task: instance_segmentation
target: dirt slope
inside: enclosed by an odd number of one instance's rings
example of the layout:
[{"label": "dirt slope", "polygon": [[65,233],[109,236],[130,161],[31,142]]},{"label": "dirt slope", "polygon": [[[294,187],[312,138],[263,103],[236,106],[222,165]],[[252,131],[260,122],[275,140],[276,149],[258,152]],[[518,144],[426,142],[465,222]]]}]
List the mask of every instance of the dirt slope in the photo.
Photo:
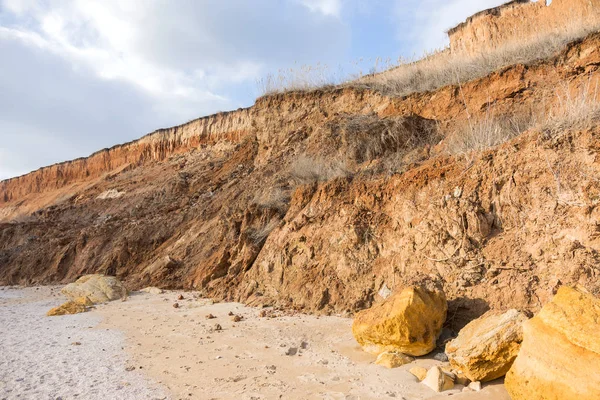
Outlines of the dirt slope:
[{"label": "dirt slope", "polygon": [[[264,97],[249,109],[202,119],[72,162],[57,165],[0,184],[0,284],[64,283],[89,272],[115,274],[134,288],[151,285],[202,289],[206,295],[255,304],[276,304],[321,313],[344,313],[367,307],[384,293],[428,276],[441,281],[450,297],[450,322],[456,326],[490,308],[538,309],[560,283],[578,282],[598,294],[598,203],[600,195],[597,128],[569,131],[550,137],[534,129],[503,145],[467,159],[446,155],[444,135],[472,118],[485,115],[491,103],[497,114],[523,115],[550,110],[557,101],[556,88],[575,90],[598,78],[600,35],[592,35],[549,60],[531,66],[517,65],[478,80],[404,98],[389,98],[377,93],[348,88]],[[385,136],[390,125],[403,133],[398,137]]]}]

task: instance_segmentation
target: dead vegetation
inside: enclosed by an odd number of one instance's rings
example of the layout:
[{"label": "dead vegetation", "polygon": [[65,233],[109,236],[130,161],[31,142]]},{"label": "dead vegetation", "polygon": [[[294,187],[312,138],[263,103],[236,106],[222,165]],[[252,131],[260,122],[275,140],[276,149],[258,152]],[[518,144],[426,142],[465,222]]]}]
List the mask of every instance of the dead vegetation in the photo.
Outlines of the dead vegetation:
[{"label": "dead vegetation", "polygon": [[435,123],[419,117],[401,117],[381,118],[374,114],[368,115],[357,115],[346,118],[342,124],[342,139],[346,156],[349,160],[358,163],[370,161],[393,154],[400,157],[417,148],[433,144],[439,140]]},{"label": "dead vegetation", "polygon": [[258,82],[260,95],[267,95],[292,91],[308,91],[338,86],[345,86],[375,90],[390,96],[402,97],[414,93],[432,91],[448,85],[454,85],[486,76],[493,72],[508,66],[518,64],[530,64],[539,60],[548,59],[564,48],[567,44],[600,30],[600,26],[584,26],[574,23],[559,32],[545,33],[531,39],[499,46],[492,51],[487,51],[474,55],[468,55],[450,52],[448,48],[427,53],[420,59],[407,61],[400,57],[396,65],[386,64],[389,69],[378,73],[380,58],[366,75],[361,70],[352,73],[345,78],[341,76],[341,72],[332,73],[329,67],[319,64],[315,67],[305,66],[280,70],[276,75],[269,75]]},{"label": "dead vegetation", "polygon": [[273,209],[277,210],[280,214],[285,214],[288,208],[290,200],[290,190],[284,190],[283,188],[275,187],[257,193],[254,198],[252,202],[260,207],[260,208]]},{"label": "dead vegetation", "polygon": [[495,115],[493,109],[488,109],[483,117],[477,120],[470,119],[463,125],[450,134],[446,142],[446,149],[448,153],[455,155],[467,155],[473,152],[480,152],[503,143],[514,138],[534,126],[537,119],[536,115],[532,113],[531,114],[518,116]]},{"label": "dead vegetation", "polygon": [[324,159],[311,157],[306,155],[300,155],[292,164],[290,168],[290,177],[295,183],[304,185],[327,181],[337,178],[341,178],[350,176],[351,172],[343,161],[334,158],[334,159],[328,161]]},{"label": "dead vegetation", "polygon": [[480,152],[506,142],[530,129],[540,130],[548,140],[569,131],[589,129],[597,124],[600,119],[600,103],[598,97],[598,82],[589,78],[586,84],[578,88],[570,88],[568,82],[556,91],[556,98],[549,110],[542,108],[527,114],[515,115],[495,115],[493,107],[489,107],[483,117],[476,120],[469,117],[464,125],[458,127],[447,136],[446,147],[447,153],[464,156],[474,152]]},{"label": "dead vegetation", "polygon": [[600,103],[598,97],[598,80],[593,82],[590,78],[586,85],[574,91],[569,88],[567,84],[557,92],[555,105],[551,110],[548,116],[540,127],[541,131],[549,137],[554,137],[562,133],[574,130],[582,130],[590,128],[600,120]]},{"label": "dead vegetation", "polygon": [[274,218],[262,224],[256,228],[251,228],[249,231],[249,238],[257,245],[261,245],[267,238],[272,231],[280,224],[280,220],[278,218]]}]

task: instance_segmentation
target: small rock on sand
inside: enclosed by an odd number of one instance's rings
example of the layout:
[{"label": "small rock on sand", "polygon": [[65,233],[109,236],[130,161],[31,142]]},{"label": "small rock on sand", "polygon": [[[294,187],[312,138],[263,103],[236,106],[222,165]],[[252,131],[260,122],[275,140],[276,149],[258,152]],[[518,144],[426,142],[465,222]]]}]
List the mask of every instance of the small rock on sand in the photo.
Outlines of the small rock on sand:
[{"label": "small rock on sand", "polygon": [[410,369],[409,372],[413,375],[420,381],[424,380],[427,374],[427,370],[426,368],[417,366]]},{"label": "small rock on sand", "polygon": [[402,353],[396,352],[383,352],[376,358],[375,364],[391,369],[399,367],[406,364],[411,363],[414,359]]},{"label": "small rock on sand", "polygon": [[439,366],[435,366],[430,369],[427,373],[426,377],[421,383],[429,387],[436,392],[440,392],[454,388],[454,382],[449,375],[446,374]]}]

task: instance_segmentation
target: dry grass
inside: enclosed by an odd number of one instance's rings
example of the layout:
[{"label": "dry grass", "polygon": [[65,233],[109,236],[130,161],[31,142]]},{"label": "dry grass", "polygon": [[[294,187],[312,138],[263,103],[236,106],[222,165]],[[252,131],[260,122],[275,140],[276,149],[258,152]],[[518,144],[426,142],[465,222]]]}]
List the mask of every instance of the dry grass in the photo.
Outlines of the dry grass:
[{"label": "dry grass", "polygon": [[498,116],[493,113],[493,109],[489,109],[481,119],[475,120],[469,119],[465,125],[458,129],[449,136],[446,142],[446,148],[448,153],[456,155],[467,155],[473,152],[483,151],[490,148],[498,145],[518,136],[528,129],[536,125],[537,119],[533,113],[526,116]]},{"label": "dry grass", "polygon": [[580,131],[594,127],[600,120],[600,101],[598,94],[600,82],[589,78],[586,84],[576,89],[571,89],[566,81],[561,89],[556,90],[556,100],[548,111],[540,111],[518,116],[495,116],[492,108],[488,109],[483,118],[476,120],[469,118],[463,127],[451,133],[446,141],[446,149],[450,154],[464,155],[485,150],[505,142],[519,135],[525,131],[534,128],[540,131],[548,138],[552,138],[569,131]]},{"label": "dry grass", "polygon": [[281,188],[273,188],[257,193],[252,202],[257,205],[261,208],[272,209],[277,210],[281,214],[286,214],[290,200],[290,192]]},{"label": "dry grass", "polygon": [[588,129],[596,124],[600,119],[600,102],[598,98],[598,79],[594,82],[589,78],[587,84],[574,91],[569,88],[567,84],[557,92],[557,100],[540,129],[545,133],[547,137],[553,137],[567,131]]},{"label": "dry grass", "polygon": [[[447,49],[433,52],[416,61],[407,61],[400,58],[395,66],[389,60],[383,64],[378,58],[368,74],[364,74],[361,67],[344,77],[342,69],[334,72],[327,66],[319,64],[315,67],[305,66],[282,70],[259,81],[259,90],[264,95],[292,91],[307,91],[342,85],[379,91],[391,96],[404,96],[417,92],[432,91],[448,85],[453,85],[483,77],[504,67],[517,64],[528,64],[551,57],[561,50],[569,43],[600,30],[600,26],[583,27],[574,23],[570,26],[565,26],[562,31],[551,34],[544,34],[526,41],[499,46],[492,51],[488,51],[472,56],[461,54],[453,54]],[[383,72],[377,72],[383,66],[389,69]]]},{"label": "dry grass", "polygon": [[452,54],[449,50],[439,51],[428,56],[419,61],[399,66],[389,71],[349,83],[352,86],[360,86],[380,91],[392,96],[405,96],[411,93],[418,92],[432,91],[445,86],[458,84],[486,76],[495,71],[508,66],[518,64],[528,64],[551,57],[564,48],[568,43],[586,36],[591,33],[600,30],[598,26],[584,28],[580,26],[573,25],[553,34],[547,34],[525,41],[499,46],[495,50],[483,52],[473,56],[468,56],[464,54]]},{"label": "dry grass", "polygon": [[264,78],[257,80],[258,89],[261,95],[268,95],[290,91],[307,91],[318,88],[323,88],[328,86],[332,86],[338,83],[339,75],[333,73],[327,65],[318,64],[314,66],[305,65],[293,68],[285,69],[280,69],[276,74],[269,74]]},{"label": "dry grass", "polygon": [[347,145],[347,157],[358,163],[369,161],[389,155],[405,154],[416,148],[437,142],[439,138],[433,122],[420,118],[414,117],[406,118],[402,117],[380,118],[374,114],[368,115],[359,115],[348,117],[343,124],[342,137]]},{"label": "dry grass", "polygon": [[326,161],[322,159],[313,158],[305,155],[302,155],[293,162],[290,168],[290,176],[296,184],[310,184],[327,181],[337,178],[351,176],[351,171],[347,168],[345,163],[337,159]]},{"label": "dry grass", "polygon": [[279,225],[280,221],[278,218],[274,218],[257,228],[251,229],[249,231],[249,238],[257,245],[264,243],[264,242],[272,231]]}]

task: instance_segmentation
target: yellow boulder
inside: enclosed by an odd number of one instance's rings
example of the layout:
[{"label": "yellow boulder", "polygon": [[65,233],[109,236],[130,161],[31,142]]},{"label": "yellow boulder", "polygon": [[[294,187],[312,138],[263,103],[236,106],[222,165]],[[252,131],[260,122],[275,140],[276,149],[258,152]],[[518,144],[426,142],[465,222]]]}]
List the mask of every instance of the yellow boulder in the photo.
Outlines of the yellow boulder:
[{"label": "yellow boulder", "polygon": [[94,304],[106,302],[119,299],[127,296],[127,290],[116,277],[95,274],[93,275],[87,275],[80,278],[75,282],[67,285],[61,290],[63,294],[72,299],[85,296],[89,298]]},{"label": "yellow boulder", "polygon": [[85,312],[89,306],[91,306],[94,304],[86,297],[81,297],[74,300],[68,301],[60,306],[53,308],[47,312],[47,316],[54,316],[67,315],[81,313]]},{"label": "yellow boulder", "polygon": [[537,316],[525,323],[523,327],[524,339],[519,354],[505,378],[506,388],[513,400],[600,400],[600,375],[597,370],[600,365],[600,300],[581,288],[561,287],[552,301],[544,306]]},{"label": "yellow boulder", "polygon": [[383,366],[391,369],[399,367],[406,364],[410,363],[415,360],[413,358],[402,353],[394,352],[383,352],[376,358],[375,364]]},{"label": "yellow boulder", "polygon": [[447,344],[445,351],[454,370],[461,371],[470,381],[490,381],[503,376],[507,373],[518,354],[523,338],[522,326],[528,317],[516,310],[510,310],[504,314],[486,316],[472,321],[459,332],[458,337]]},{"label": "yellow boulder", "polygon": [[364,350],[377,355],[386,351],[394,351],[413,356],[420,356],[431,352],[435,347],[437,338],[445,321],[447,310],[447,301],[443,291],[436,289],[429,290],[423,287],[409,287],[389,297],[383,302],[357,314],[352,327],[354,337]]}]

